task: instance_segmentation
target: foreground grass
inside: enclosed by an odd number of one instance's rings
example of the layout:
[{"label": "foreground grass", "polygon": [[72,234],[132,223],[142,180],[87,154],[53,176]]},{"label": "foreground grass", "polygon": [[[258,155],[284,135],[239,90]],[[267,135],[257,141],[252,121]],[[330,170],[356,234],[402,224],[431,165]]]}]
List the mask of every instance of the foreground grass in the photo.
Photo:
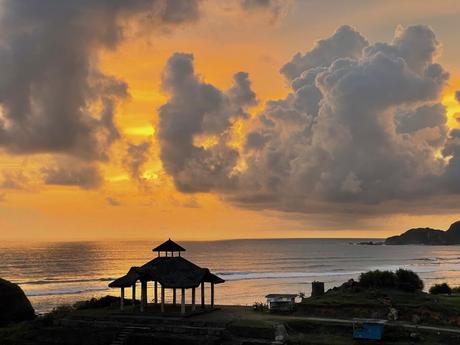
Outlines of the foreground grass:
[{"label": "foreground grass", "polygon": [[299,306],[299,313],[313,316],[354,318],[352,317],[379,318],[386,318],[390,308],[396,309],[400,320],[411,322],[415,320],[422,323],[439,325],[454,326],[460,326],[460,297],[456,296],[448,296],[432,295],[422,292],[406,292],[398,290],[363,289],[358,291],[331,290],[323,296],[305,299]]},{"label": "foreground grass", "polygon": [[284,322],[289,334],[289,344],[296,345],[301,345],[305,344],[314,345],[348,345],[353,344],[366,345],[370,344],[397,345],[412,345],[416,344],[423,345],[458,345],[460,342],[460,335],[446,334],[437,334],[432,332],[408,330],[399,328],[390,327],[386,327],[382,341],[353,340],[352,335],[353,329],[351,325],[333,324],[326,325],[321,323],[301,320],[292,320]]}]

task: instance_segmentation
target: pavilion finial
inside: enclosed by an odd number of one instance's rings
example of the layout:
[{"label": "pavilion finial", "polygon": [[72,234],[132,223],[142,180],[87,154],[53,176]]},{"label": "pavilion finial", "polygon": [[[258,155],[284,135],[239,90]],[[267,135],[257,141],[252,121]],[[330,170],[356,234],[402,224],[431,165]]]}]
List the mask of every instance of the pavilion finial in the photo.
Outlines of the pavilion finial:
[{"label": "pavilion finial", "polygon": [[152,250],[152,251],[160,253],[161,252],[179,252],[186,251],[186,249],[176,243],[169,238],[168,240],[158,246],[153,249]]}]

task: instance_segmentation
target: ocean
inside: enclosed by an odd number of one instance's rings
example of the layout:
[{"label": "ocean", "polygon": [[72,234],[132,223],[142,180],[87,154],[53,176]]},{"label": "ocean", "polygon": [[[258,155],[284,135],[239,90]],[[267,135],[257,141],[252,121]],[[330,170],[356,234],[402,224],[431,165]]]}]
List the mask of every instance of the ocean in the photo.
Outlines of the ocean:
[{"label": "ocean", "polygon": [[[254,240],[241,240],[178,242],[187,250],[182,256],[203,267],[207,267],[227,282],[216,287],[216,304],[250,305],[257,301],[264,301],[264,296],[269,293],[304,293],[309,296],[311,289],[311,282],[317,280],[325,282],[326,289],[337,286],[367,270],[407,268],[419,273],[427,289],[435,283],[447,281],[453,286],[460,286],[460,246],[373,246],[352,244],[366,239],[258,239]],[[110,281],[126,273],[131,266],[140,266],[157,255],[150,250],[160,243],[153,241],[107,241],[103,242],[38,242],[30,243],[8,242],[0,243],[0,277],[18,283],[28,296],[37,312],[44,313],[61,304],[67,304],[109,294],[119,295],[119,290],[107,288]],[[125,297],[130,298],[130,290]]]}]

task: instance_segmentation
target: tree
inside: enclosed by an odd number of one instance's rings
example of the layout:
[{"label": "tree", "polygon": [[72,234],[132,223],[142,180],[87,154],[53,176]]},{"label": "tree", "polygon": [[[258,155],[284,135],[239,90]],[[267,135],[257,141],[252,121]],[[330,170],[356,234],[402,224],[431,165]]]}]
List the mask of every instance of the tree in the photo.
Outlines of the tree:
[{"label": "tree", "polygon": [[436,284],[431,287],[429,291],[431,295],[432,294],[434,295],[441,294],[449,294],[449,296],[452,292],[452,290],[450,287],[447,283],[444,283],[440,284]]}]

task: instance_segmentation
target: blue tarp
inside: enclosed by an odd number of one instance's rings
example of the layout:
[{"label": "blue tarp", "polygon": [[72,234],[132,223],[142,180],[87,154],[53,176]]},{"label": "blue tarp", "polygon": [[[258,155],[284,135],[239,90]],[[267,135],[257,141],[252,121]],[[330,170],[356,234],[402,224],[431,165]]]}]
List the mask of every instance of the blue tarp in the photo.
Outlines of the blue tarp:
[{"label": "blue tarp", "polygon": [[360,339],[381,340],[383,335],[384,325],[382,325],[384,324],[364,322],[362,327],[353,331],[353,338],[358,339]]}]

